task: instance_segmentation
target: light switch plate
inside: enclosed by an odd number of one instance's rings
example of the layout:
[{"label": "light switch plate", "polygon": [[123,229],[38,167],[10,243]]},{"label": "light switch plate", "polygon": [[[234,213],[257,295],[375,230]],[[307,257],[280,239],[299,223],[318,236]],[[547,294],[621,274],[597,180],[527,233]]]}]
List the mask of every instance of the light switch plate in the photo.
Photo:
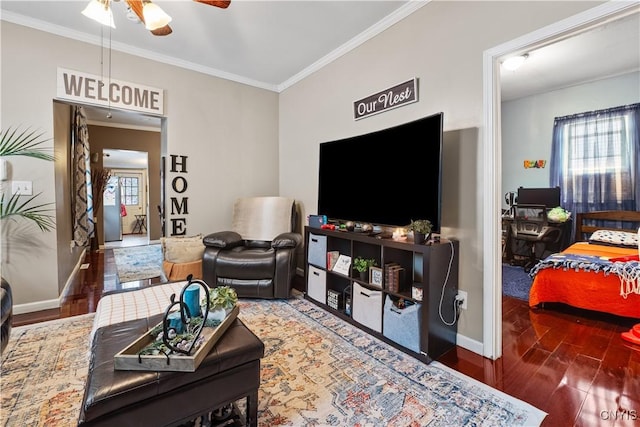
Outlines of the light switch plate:
[{"label": "light switch plate", "polygon": [[25,196],[29,196],[33,195],[32,181],[12,181],[12,194],[16,194]]}]

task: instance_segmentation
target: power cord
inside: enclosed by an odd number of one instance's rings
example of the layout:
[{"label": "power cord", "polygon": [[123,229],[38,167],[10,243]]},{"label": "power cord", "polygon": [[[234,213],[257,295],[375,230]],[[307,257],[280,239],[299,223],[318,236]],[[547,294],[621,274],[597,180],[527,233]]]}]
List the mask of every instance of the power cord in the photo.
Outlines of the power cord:
[{"label": "power cord", "polygon": [[452,241],[450,239],[449,244],[451,248],[451,254],[446,275],[444,282],[442,286],[440,299],[439,304],[439,316],[441,320],[444,324],[448,326],[452,326],[457,323],[461,313],[461,305],[463,304],[463,300],[461,300],[457,294],[453,301],[454,319],[450,322],[446,321],[443,316],[442,309],[445,290],[446,286],[448,282],[455,253],[455,249]]}]

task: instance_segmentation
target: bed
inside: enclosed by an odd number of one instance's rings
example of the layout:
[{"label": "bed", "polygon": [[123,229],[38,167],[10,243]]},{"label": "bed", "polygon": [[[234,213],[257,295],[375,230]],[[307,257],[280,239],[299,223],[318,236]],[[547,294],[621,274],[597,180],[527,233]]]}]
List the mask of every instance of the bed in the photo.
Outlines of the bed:
[{"label": "bed", "polygon": [[[540,261],[531,271],[533,282],[529,296],[529,307],[537,307],[545,303],[562,303],[578,308],[597,311],[630,318],[640,318],[640,262],[636,260],[639,254],[638,241],[638,224],[640,224],[640,211],[599,211],[577,214],[575,224],[575,242],[562,252],[550,256]],[[618,221],[623,224],[623,228],[594,226],[592,220],[605,220]]]}]

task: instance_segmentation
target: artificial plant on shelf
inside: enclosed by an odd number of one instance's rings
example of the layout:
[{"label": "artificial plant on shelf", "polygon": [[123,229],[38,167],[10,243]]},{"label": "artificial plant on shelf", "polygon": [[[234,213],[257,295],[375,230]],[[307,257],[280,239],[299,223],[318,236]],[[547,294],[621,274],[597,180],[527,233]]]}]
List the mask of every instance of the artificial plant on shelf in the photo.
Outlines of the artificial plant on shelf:
[{"label": "artificial plant on shelf", "polygon": [[377,264],[376,260],[371,258],[369,259],[363,257],[357,256],[353,261],[353,269],[357,271],[363,279],[363,281],[366,276],[370,267],[378,265]]},{"label": "artificial plant on shelf", "polygon": [[425,240],[427,235],[431,234],[433,225],[430,220],[424,219],[419,220],[411,220],[411,223],[407,227],[407,229],[413,231],[414,235],[414,243],[418,244],[422,244]]},{"label": "artificial plant on shelf", "polygon": [[[23,196],[16,193],[6,197],[3,190],[0,199],[0,220],[23,218],[32,221],[43,231],[50,231],[55,229],[55,219],[52,207],[54,203],[39,203],[35,201],[41,193],[30,196],[25,200]],[[27,128],[21,131],[12,127],[0,131],[0,157],[19,156],[24,156],[49,161],[55,161],[51,149],[40,146],[50,140],[44,138],[42,133]]]}]

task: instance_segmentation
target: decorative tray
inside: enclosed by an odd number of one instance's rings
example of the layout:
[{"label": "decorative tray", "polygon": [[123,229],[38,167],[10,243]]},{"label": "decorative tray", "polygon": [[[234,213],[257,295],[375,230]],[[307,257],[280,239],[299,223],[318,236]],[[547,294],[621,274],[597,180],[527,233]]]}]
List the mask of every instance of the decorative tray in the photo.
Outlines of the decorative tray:
[{"label": "decorative tray", "polygon": [[[118,353],[114,356],[115,370],[163,371],[194,372],[209,353],[213,346],[223,335],[230,325],[236,319],[240,308],[236,305],[218,326],[212,327],[207,326],[203,327],[201,335],[204,339],[203,344],[193,350],[193,354],[172,354],[168,355],[162,354],[154,355],[138,354],[156,339],[151,335],[151,330],[140,337],[130,345]],[[162,327],[162,322],[155,327]]]}]

